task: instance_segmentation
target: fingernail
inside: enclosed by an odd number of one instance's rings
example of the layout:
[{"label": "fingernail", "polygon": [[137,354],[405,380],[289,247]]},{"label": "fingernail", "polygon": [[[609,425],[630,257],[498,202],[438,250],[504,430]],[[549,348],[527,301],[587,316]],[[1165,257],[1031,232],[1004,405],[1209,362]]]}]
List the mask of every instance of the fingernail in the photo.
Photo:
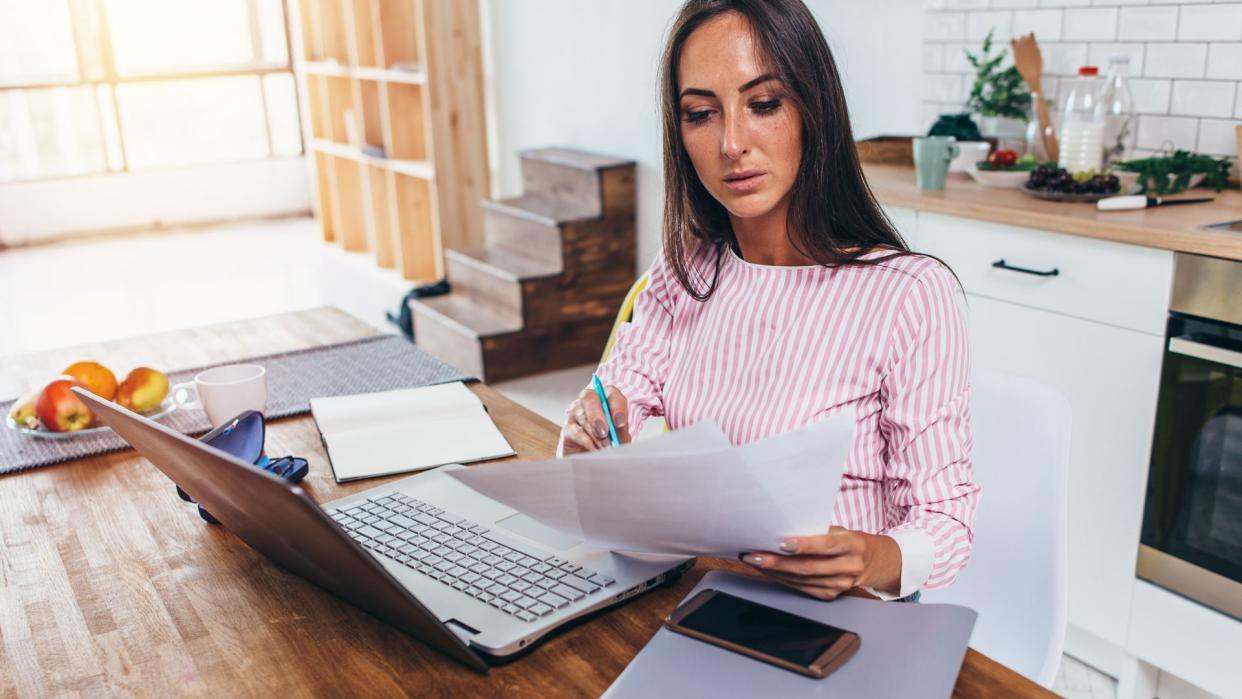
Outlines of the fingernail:
[{"label": "fingernail", "polygon": [[786,553],[797,553],[800,549],[800,545],[798,541],[794,539],[782,541],[780,545],[781,550]]},{"label": "fingernail", "polygon": [[751,565],[756,566],[763,566],[763,557],[755,554],[748,554],[743,557],[743,561]]},{"label": "fingernail", "polygon": [[619,412],[614,415],[614,424],[621,426],[627,424],[626,420],[626,416],[624,412]]},{"label": "fingernail", "polygon": [[593,425],[597,438],[604,439],[608,437],[608,431],[606,425],[601,421],[596,420]]}]

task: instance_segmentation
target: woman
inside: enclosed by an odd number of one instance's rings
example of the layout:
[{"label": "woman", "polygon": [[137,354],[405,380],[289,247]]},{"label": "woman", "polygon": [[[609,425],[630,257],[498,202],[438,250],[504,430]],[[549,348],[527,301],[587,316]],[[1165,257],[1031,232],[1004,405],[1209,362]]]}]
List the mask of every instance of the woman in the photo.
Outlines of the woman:
[{"label": "woman", "polygon": [[[978,486],[972,481],[967,334],[956,301],[956,277],[936,259],[912,253],[876,204],[859,167],[839,75],[817,22],[799,0],[689,0],[674,23],[661,65],[665,179],[664,249],[650,269],[650,284],[637,298],[632,322],[621,328],[612,354],[599,369],[622,441],[628,441],[648,416],[663,416],[672,429],[706,420],[716,421],[735,445],[766,437],[845,411],[857,411],[857,428],[836,501],[833,526],[825,534],[782,541],[779,552],[749,552],[741,558],[760,572],[817,598],[830,599],[853,587],[863,587],[886,599],[917,599],[918,589],[948,585],[969,558]],[[601,448],[610,442],[600,403],[590,387],[569,407],[560,445],[564,454]]]}]

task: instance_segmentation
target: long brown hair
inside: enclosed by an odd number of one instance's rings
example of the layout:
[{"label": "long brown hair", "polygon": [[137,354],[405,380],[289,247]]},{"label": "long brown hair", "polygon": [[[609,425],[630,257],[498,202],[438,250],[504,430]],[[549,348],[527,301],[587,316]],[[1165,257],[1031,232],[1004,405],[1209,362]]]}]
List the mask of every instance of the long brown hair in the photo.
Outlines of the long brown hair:
[{"label": "long brown hair", "polygon": [[[677,70],[684,44],[691,33],[710,19],[734,11],[747,18],[756,41],[783,82],[802,121],[801,163],[790,196],[787,233],[796,250],[822,265],[875,264],[913,253],[877,203],[861,171],[839,74],[831,52],[816,20],[800,0],[688,0],[683,6],[670,31],[661,62],[660,79],[664,161],[665,201],[663,232],[664,254],[681,286],[694,298],[704,302],[715,290],[725,245],[737,245],[727,212],[702,184],[682,141],[680,131],[681,112]],[[715,269],[709,282],[697,268],[694,272],[707,286],[702,291],[692,281],[689,260],[703,242],[715,247]],[[860,258],[880,246],[894,249],[893,254],[865,259]]]}]

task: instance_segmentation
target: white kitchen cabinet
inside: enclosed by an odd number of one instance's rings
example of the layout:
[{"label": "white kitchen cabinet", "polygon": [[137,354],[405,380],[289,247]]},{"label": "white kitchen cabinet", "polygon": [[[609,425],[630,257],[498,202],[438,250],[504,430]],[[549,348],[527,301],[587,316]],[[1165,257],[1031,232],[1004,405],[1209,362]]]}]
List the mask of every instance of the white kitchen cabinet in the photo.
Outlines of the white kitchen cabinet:
[{"label": "white kitchen cabinet", "polygon": [[[954,269],[968,292],[1162,336],[1166,325],[1173,270],[1173,254],[1166,250],[932,214],[919,214],[918,226],[920,246],[945,260]],[[995,262],[1044,274],[1056,272],[1054,277],[995,267]]]},{"label": "white kitchen cabinet", "polygon": [[882,210],[887,215],[907,244],[912,249],[918,249],[918,221],[919,215],[917,211],[900,207],[882,206]]},{"label": "white kitchen cabinet", "polygon": [[1128,623],[1162,353],[1163,338],[970,294],[967,312],[975,366],[1033,378],[1055,387],[1066,396],[1073,410],[1068,498],[1068,622],[1121,648],[1125,644]]},{"label": "white kitchen cabinet", "polygon": [[[919,213],[918,222],[919,250],[941,257],[958,274],[967,293],[974,366],[1036,379],[1055,387],[1067,397],[1073,411],[1068,499],[1068,613],[1070,625],[1116,648],[1109,654],[1117,658],[1126,641],[1163,349],[1163,331],[1172,276],[1172,252],[947,216]],[[1039,276],[992,267],[999,258],[1012,265],[1043,271],[1057,268],[1057,276]]]}]

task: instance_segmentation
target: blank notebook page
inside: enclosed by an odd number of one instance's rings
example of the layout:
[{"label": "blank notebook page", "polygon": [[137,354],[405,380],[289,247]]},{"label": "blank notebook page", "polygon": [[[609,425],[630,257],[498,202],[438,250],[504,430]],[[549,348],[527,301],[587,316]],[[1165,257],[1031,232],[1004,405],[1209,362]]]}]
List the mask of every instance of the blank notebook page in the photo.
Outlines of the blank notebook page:
[{"label": "blank notebook page", "polygon": [[439,385],[359,395],[311,399],[311,408],[329,456],[337,482],[430,468],[449,463],[465,463],[509,456],[515,453],[493,422],[477,397],[461,381]]}]

